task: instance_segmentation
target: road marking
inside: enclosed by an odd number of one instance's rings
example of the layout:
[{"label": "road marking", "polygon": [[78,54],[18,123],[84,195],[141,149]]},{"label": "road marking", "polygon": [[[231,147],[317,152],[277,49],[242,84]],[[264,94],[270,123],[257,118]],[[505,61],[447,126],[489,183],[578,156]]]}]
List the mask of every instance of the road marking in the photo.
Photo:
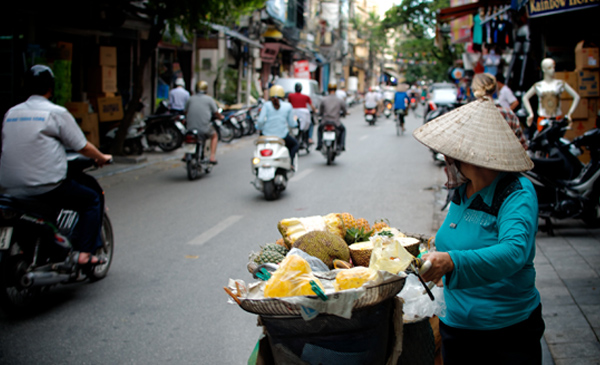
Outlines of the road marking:
[{"label": "road marking", "polygon": [[290,180],[297,181],[302,179],[308,175],[314,170],[312,169],[307,169],[303,170],[299,173],[294,175]]},{"label": "road marking", "polygon": [[358,139],[361,141],[364,140],[368,138],[368,135],[364,135]]},{"label": "road marking", "polygon": [[188,244],[201,246],[217,235],[231,226],[241,219],[244,216],[238,215],[233,215],[222,221],[213,227],[188,242]]}]

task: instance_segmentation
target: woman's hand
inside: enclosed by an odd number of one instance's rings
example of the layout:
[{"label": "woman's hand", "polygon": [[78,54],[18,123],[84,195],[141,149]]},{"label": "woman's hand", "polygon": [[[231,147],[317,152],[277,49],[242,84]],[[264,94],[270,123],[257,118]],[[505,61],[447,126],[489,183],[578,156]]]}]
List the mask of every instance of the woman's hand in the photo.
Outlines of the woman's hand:
[{"label": "woman's hand", "polygon": [[424,255],[422,257],[423,260],[427,260],[431,262],[431,268],[421,275],[423,279],[427,282],[431,281],[435,283],[440,286],[442,277],[447,273],[452,271],[454,268],[454,264],[449,254],[445,252],[432,252]]}]

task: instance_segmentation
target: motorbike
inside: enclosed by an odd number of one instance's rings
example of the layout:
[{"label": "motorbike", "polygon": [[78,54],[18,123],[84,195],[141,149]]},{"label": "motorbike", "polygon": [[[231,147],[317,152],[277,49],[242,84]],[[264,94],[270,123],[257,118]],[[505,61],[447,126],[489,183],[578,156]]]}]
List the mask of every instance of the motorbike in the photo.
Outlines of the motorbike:
[{"label": "motorbike", "polygon": [[327,161],[327,165],[331,165],[334,161],[336,157],[343,152],[337,148],[338,132],[335,123],[326,121],[323,126],[322,147],[321,152]]},{"label": "motorbike", "polygon": [[552,219],[582,219],[588,226],[596,227],[600,225],[600,130],[592,129],[573,139],[570,144],[580,150],[587,149],[590,153],[591,161],[584,166],[576,177],[569,179],[562,179],[570,170],[568,164],[579,164],[571,154],[571,148],[562,148],[555,151],[558,158],[537,158],[533,157],[534,167],[531,171],[523,172],[524,176],[531,180],[536,190],[538,199],[539,217],[545,220],[544,230],[554,236]]},{"label": "motorbike", "polygon": [[265,199],[269,201],[278,199],[282,191],[286,189],[288,181],[294,174],[295,169],[284,140],[278,137],[272,136],[260,136],[255,143],[255,147],[251,164],[253,174],[256,178],[252,182],[256,189],[264,193]]},{"label": "motorbike", "polygon": [[[529,142],[528,153],[530,157],[541,158],[547,161],[550,159],[561,161],[560,168],[555,168],[552,172],[554,177],[559,179],[566,180],[572,179],[579,175],[584,165],[577,157],[581,154],[581,149],[563,137],[568,127],[568,121],[563,119],[559,120],[555,118],[548,118],[539,122],[543,127],[541,131],[536,131],[533,137]],[[559,166],[557,161],[555,167]]]},{"label": "motorbike", "polygon": [[393,108],[393,102],[390,100],[386,99],[383,103],[384,107],[384,114],[387,120],[388,119],[389,119],[392,114]]},{"label": "motorbike", "polygon": [[410,100],[410,107],[413,111],[416,110],[417,106],[417,101],[416,97],[411,97]]},{"label": "motorbike", "polygon": [[366,108],[365,111],[365,119],[369,124],[370,125],[374,125],[377,119],[377,109],[375,108]]},{"label": "motorbike", "polygon": [[224,121],[219,119],[213,118],[211,121],[211,123],[217,133],[219,141],[227,143],[231,142],[234,138],[234,129],[231,123],[224,123]]},{"label": "motorbike", "polygon": [[149,116],[143,119],[143,124],[145,128],[144,134],[148,147],[158,146],[162,151],[169,152],[181,147],[186,130],[184,126],[185,122],[185,116],[177,112],[170,111],[166,99],[160,102],[155,114]]},{"label": "motorbike", "polygon": [[193,129],[186,132],[183,144],[183,148],[185,155],[185,160],[188,179],[192,181],[200,177],[201,173],[209,174],[214,166],[209,160],[211,145],[211,141],[199,135],[197,129]]},{"label": "motorbike", "polygon": [[301,109],[302,110],[294,109],[295,116],[297,120],[298,124],[297,133],[295,133],[295,137],[299,144],[299,150],[305,150],[307,154],[310,153],[309,132],[312,125],[312,119],[310,111]]},{"label": "motorbike", "polygon": [[104,205],[104,195],[102,189],[94,177],[86,173],[94,164],[93,160],[74,153],[68,153],[68,173],[70,177],[98,192],[100,196],[103,212],[101,231],[102,245],[93,254],[106,260],[104,264],[90,265],[81,265],[77,263],[78,253],[73,248],[70,242],[75,228],[78,222],[79,214],[75,211],[47,205],[31,198],[18,198],[8,195],[0,195],[0,306],[7,312],[19,312],[26,309],[44,292],[57,285],[80,282],[88,279],[93,282],[105,278],[111,265],[114,251],[114,240],[112,226]]},{"label": "motorbike", "polygon": [[[123,146],[123,152],[127,155],[141,155],[144,150],[144,137],[145,127],[141,119],[134,119],[131,126],[128,129]],[[102,143],[101,150],[105,151],[109,151],[116,137],[118,129],[118,125],[109,129],[104,138]]]}]

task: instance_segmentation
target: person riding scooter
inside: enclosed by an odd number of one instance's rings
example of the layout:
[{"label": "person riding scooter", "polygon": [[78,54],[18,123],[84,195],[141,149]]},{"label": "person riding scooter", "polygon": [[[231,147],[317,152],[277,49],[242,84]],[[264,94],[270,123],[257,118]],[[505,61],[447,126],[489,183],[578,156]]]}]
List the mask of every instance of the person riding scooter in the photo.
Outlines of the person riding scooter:
[{"label": "person riding scooter", "polygon": [[25,74],[25,87],[29,97],[26,101],[11,108],[5,115],[2,128],[2,145],[0,165],[0,186],[5,189],[4,193],[19,197],[29,197],[54,207],[74,210],[79,213],[79,223],[75,229],[72,243],[77,253],[73,260],[80,265],[97,265],[106,263],[105,259],[92,255],[102,245],[101,230],[103,212],[100,195],[96,191],[67,175],[67,148],[94,160],[101,167],[112,160],[112,155],[102,153],[92,144],[88,142],[73,116],[63,107],[51,102],[55,87],[55,78],[51,69],[43,65],[34,65]]},{"label": "person riding scooter", "polygon": [[337,88],[335,84],[329,84],[328,87],[329,95],[322,100],[320,107],[319,113],[321,117],[321,122],[318,128],[318,137],[317,150],[321,150],[322,146],[322,140],[324,124],[326,122],[334,122],[337,130],[337,148],[342,151],[345,151],[345,127],[340,120],[341,116],[346,116],[347,112],[346,103],[336,96],[336,90]]},{"label": "person riding scooter", "polygon": [[299,82],[295,84],[295,93],[290,93],[288,96],[288,100],[291,104],[294,110],[294,113],[300,118],[301,122],[299,127],[302,132],[308,128],[308,143],[309,145],[313,144],[312,136],[313,132],[313,126],[310,113],[309,106],[312,111],[316,113],[316,109],[312,102],[311,97],[302,93],[302,84]]},{"label": "person riding scooter", "polygon": [[257,124],[257,128],[264,136],[275,136],[284,139],[286,146],[288,149],[293,164],[295,167],[295,156],[298,151],[299,147],[297,140],[289,134],[289,127],[294,128],[298,126],[294,116],[292,105],[288,102],[283,101],[285,94],[284,88],[278,85],[274,85],[269,90],[269,94],[270,100],[264,104],[258,117]]}]

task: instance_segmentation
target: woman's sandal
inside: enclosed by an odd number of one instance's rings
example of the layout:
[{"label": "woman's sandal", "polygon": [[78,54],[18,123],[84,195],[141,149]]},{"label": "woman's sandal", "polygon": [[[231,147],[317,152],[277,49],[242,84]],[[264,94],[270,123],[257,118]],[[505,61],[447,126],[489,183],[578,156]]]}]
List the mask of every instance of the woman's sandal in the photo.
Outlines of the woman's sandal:
[{"label": "woman's sandal", "polygon": [[[81,262],[81,252],[76,252],[74,255],[73,260],[77,265],[82,266],[89,266],[102,265],[107,263],[108,262],[106,258],[100,257],[93,255],[90,253],[87,261]],[[95,257],[96,261],[92,262]]]}]

